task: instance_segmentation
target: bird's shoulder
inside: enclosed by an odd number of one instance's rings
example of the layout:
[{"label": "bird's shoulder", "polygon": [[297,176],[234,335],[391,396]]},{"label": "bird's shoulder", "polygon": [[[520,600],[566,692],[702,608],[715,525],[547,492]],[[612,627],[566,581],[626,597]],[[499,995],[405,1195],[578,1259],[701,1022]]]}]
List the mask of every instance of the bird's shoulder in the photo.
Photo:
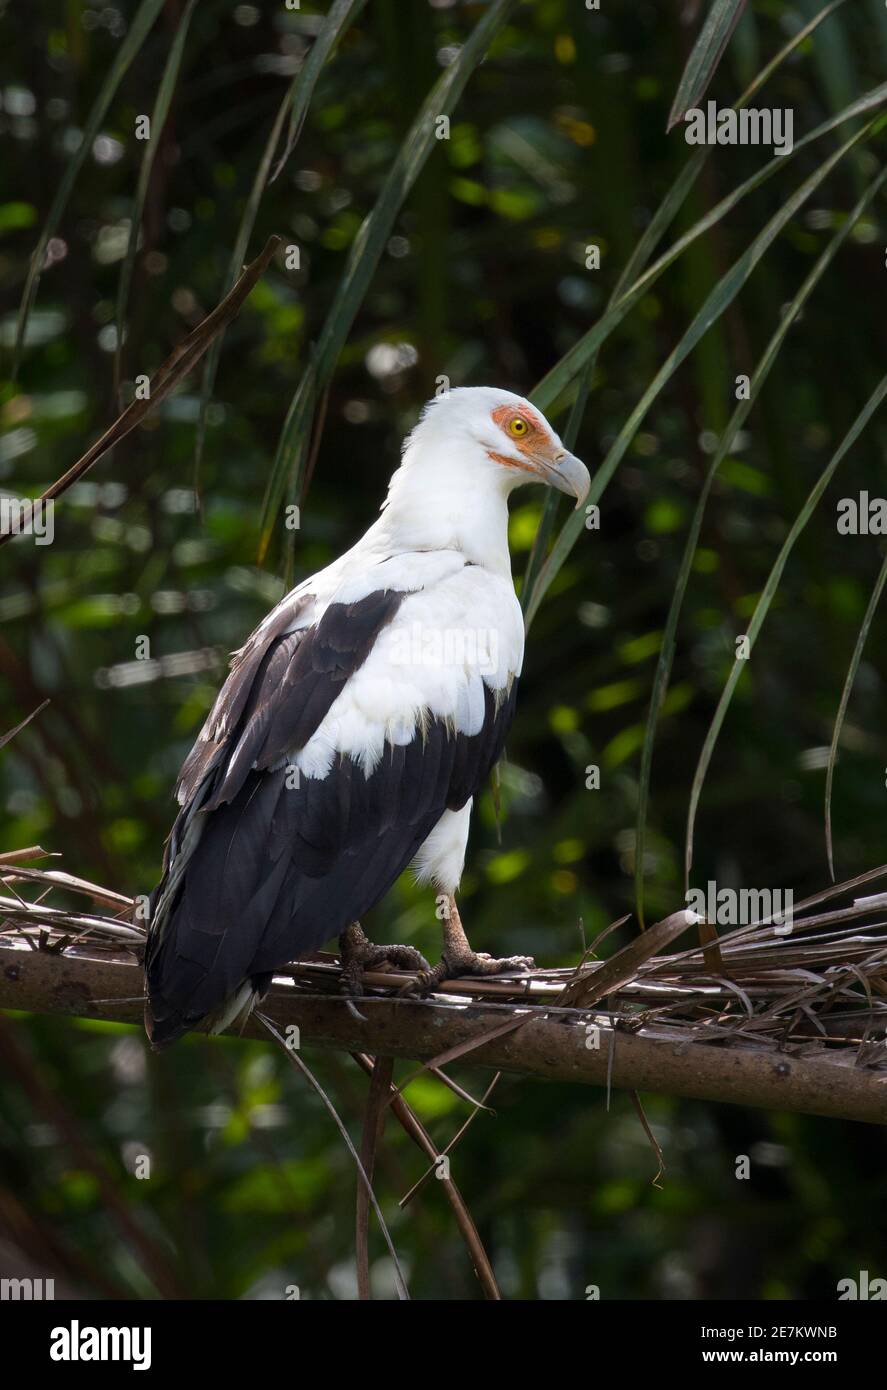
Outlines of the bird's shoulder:
[{"label": "bird's shoulder", "polygon": [[191,801],[210,779],[207,807],[232,799],[251,768],[273,768],[291,760],[311,775],[323,775],[338,753],[357,757],[369,774],[387,742],[407,742],[429,717],[449,720],[457,732],[477,733],[486,711],[485,685],[499,703],[520,670],[523,652],[523,621],[511,581],[471,563],[457,550],[386,551],[383,547],[357,547],[288,593],[233,655],[230,672],[182,769],[176,793],[181,804]]}]

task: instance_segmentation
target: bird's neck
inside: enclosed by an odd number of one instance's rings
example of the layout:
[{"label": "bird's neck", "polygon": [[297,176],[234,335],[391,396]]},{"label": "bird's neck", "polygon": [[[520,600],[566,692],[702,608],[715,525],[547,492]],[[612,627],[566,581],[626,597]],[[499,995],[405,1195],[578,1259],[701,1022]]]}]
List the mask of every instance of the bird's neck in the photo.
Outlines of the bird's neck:
[{"label": "bird's neck", "polygon": [[382,514],[369,533],[402,549],[459,551],[470,562],[507,577],[512,576],[508,543],[508,519],[507,488],[494,471],[467,467],[460,470],[452,458],[439,460],[439,467],[429,466],[427,459],[420,465],[408,460],[393,475]]}]

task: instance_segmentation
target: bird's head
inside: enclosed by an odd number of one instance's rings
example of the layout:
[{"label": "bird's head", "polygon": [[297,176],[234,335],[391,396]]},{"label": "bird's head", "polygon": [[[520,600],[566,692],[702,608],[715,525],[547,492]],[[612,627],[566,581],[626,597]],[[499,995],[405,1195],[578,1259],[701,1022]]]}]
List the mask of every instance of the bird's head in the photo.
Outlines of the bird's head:
[{"label": "bird's head", "polygon": [[458,452],[467,464],[487,474],[492,467],[497,483],[506,494],[521,483],[539,481],[575,497],[577,508],[581,506],[590,488],[590,476],[584,464],[567,450],[543,414],[523,398],[505,390],[479,387],[455,388],[429,402],[405,446],[404,464],[409,465],[415,460],[448,457],[452,461]]}]

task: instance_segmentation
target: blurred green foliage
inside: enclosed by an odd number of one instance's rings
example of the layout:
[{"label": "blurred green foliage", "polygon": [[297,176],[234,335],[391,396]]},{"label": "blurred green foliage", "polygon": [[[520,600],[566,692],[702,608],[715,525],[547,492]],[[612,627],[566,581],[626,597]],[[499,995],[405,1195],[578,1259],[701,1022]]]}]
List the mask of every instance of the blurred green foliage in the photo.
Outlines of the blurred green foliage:
[{"label": "blurred green foliage", "polygon": [[[282,524],[264,567],[256,563],[262,500],[286,411],[340,283],[347,257],[421,102],[485,11],[446,0],[369,0],[322,71],[296,149],[261,199],[247,258],[275,231],[300,248],[299,270],[275,263],[223,340],[193,509],[200,373],[58,503],[54,545],[18,540],[0,556],[0,707],[8,729],[48,697],[52,704],[0,754],[3,850],[39,843],[71,871],[132,894],[151,890],[172,816],[171,786],[234,649],[282,592],[287,552]],[[692,151],[665,121],[696,34],[675,7],[644,3],[588,11],[578,0],[537,0],[512,8],[398,216],[332,378],[317,461],[289,561],[297,578],[325,564],[358,536],[378,509],[403,436],[440,377],[529,391],[601,314],[633,247]],[[155,1059],[134,1030],[53,1018],[7,1019],[34,1079],[6,1078],[0,1097],[0,1217],[5,1275],[23,1249],[78,1292],[209,1297],[352,1297],[354,1168],[320,1103],[266,1045],[192,1040]],[[601,529],[581,537],[534,621],[502,786],[501,827],[489,792],[478,804],[463,891],[463,913],[475,946],[563,964],[612,919],[632,909],[639,754],[663,626],[696,496],[734,403],[734,376],[752,369],[810,267],[875,172],[883,140],[865,142],[828,178],[658,398],[604,496]],[[509,1296],[580,1299],[596,1283],[605,1297],[832,1297],[839,1277],[887,1273],[887,1243],[871,1217],[884,1193],[885,1135],[855,1126],[653,1098],[644,1103],[668,1164],[661,1190],[651,1185],[656,1163],[628,1097],[505,1078],[454,1154],[453,1169]],[[806,495],[881,375],[884,357],[884,196],[854,228],[790,335],[713,490],[693,566],[654,761],[645,857],[647,921],[680,905],[687,797],[696,761],[744,624]],[[822,811],[825,759],[844,676],[882,556],[878,537],[837,535],[836,499],[885,488],[885,421],[877,416],[843,466],[796,548],[716,749],[696,827],[694,879],[815,891],[827,883]],[[122,353],[125,381],[152,371],[219,300],[249,192],[281,100],[323,23],[322,7],[201,2],[195,7],[167,122],[153,152]],[[133,135],[137,116],[152,112],[183,4],[168,0],[112,100],[47,252],[18,381],[0,394],[0,490],[34,495],[67,468],[117,413],[113,380],[118,286],[144,147]],[[137,6],[54,2],[26,12],[3,4],[0,341],[8,362],[28,263],[58,184]],[[813,144],[682,255],[603,346],[576,447],[593,471],[706,295],[791,192],[853,128]],[[884,861],[886,736],[881,726],[887,636],[875,619],[848,709],[833,803],[836,870],[844,878]],[[887,10],[870,0],[842,7],[775,73],[757,103],[793,107],[796,139],[884,78]],[[401,1214],[394,1202],[423,1172],[423,1159],[391,1125],[377,1164],[377,1187],[416,1297],[475,1298],[478,1289],[446,1205],[433,1183]],[[726,106],[819,5],[762,0],[743,17],[707,94]],[[405,878],[365,924],[377,940],[409,940],[434,957],[439,939],[429,897]],[[730,147],[714,151],[665,245],[770,158],[763,149]],[[366,1082],[347,1057],[311,1053],[309,1060],[356,1134]],[[441,1146],[466,1116],[458,1097],[425,1078],[408,1095]],[[517,497],[510,530],[518,580],[535,536],[543,500],[527,491]],[[110,1178],[117,1205],[59,1126],[64,1114]],[[372,1232],[378,1293],[393,1289],[382,1241]],[[132,1241],[119,1207],[147,1234],[154,1260]],[[153,1156],[150,1182],[132,1176],[137,1154]],[[736,1155],[753,1157],[751,1180],[736,1181]],[[585,269],[587,245],[601,246],[601,270]],[[585,788],[589,765],[601,767],[600,791]],[[551,413],[563,427],[569,391]],[[135,662],[145,636],[154,662]]]}]

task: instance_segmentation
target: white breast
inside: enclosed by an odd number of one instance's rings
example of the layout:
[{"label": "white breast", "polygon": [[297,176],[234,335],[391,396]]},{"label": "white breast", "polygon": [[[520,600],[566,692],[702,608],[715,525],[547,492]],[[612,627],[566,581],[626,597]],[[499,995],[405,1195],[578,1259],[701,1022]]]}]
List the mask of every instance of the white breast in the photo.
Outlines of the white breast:
[{"label": "white breast", "polygon": [[511,582],[478,566],[469,565],[454,551],[396,557],[360,575],[349,575],[334,593],[335,602],[353,602],[379,587],[410,589],[393,621],[380,634],[364,665],[350,678],[305,748],[293,752],[290,762],[308,777],[326,777],[336,753],[351,755],[369,775],[380,758],[386,741],[396,744],[409,743],[429,718],[448,719],[458,733],[476,734],[484,718],[484,684],[492,691],[505,691],[522,666],[524,639],[522,615]]}]

